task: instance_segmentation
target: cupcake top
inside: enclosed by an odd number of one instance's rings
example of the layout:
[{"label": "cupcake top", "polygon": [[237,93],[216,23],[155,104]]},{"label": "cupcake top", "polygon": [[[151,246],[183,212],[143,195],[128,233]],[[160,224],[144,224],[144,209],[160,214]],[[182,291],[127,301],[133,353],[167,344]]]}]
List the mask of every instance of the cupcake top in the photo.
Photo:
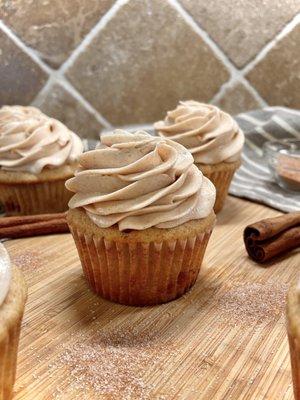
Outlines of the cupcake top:
[{"label": "cupcake top", "polygon": [[222,162],[233,162],[238,160],[244,143],[244,135],[235,120],[228,114],[220,110],[218,107],[194,101],[183,101],[173,110],[168,112],[164,120],[156,122],[154,126],[160,136],[176,141],[186,147],[192,154],[196,163],[209,164],[216,164]]},{"label": "cupcake top", "polygon": [[83,152],[83,145],[81,139],[58,120],[48,117],[36,108],[32,107],[14,106],[3,106],[0,110],[0,166],[3,170],[12,171],[28,172],[34,174],[39,174],[45,167],[52,168],[59,167],[66,164],[71,164],[78,160],[79,155]]},{"label": "cupcake top", "polygon": [[74,177],[66,181],[66,187],[75,194],[69,202],[69,208],[83,207],[95,225],[104,228],[117,224],[120,231],[128,229],[141,230],[154,226],[160,228],[171,228],[195,219],[205,218],[212,211],[215,200],[215,189],[213,185],[199,170],[193,163],[193,157],[183,146],[170,140],[152,136],[140,130],[133,134],[122,130],[116,130],[112,133],[101,134],[101,144],[94,150],[82,154],[79,160],[80,166]]},{"label": "cupcake top", "polygon": [[9,289],[11,276],[11,272],[10,259],[8,254],[4,246],[0,242],[0,306],[2,305],[7,295]]}]

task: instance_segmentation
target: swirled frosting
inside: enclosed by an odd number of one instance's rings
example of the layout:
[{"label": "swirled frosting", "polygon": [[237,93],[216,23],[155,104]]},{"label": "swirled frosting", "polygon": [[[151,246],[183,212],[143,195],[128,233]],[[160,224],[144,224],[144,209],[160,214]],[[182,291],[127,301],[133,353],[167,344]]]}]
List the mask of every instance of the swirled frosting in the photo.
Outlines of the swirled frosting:
[{"label": "swirled frosting", "polygon": [[80,168],[73,177],[66,182],[66,187],[75,193],[68,204],[71,209],[80,207],[84,208],[91,220],[100,227],[109,227],[117,224],[120,231],[128,229],[141,230],[154,226],[160,228],[169,228],[177,226],[191,220],[203,218],[209,215],[212,210],[215,199],[215,189],[213,185],[199,170],[193,163],[193,157],[183,146],[170,140],[152,136],[145,132],[139,131],[134,134],[121,130],[117,130],[112,133],[102,134],[100,146],[94,150],[82,154],[80,158]]},{"label": "swirled frosting", "polygon": [[2,305],[7,295],[9,289],[11,277],[11,270],[10,259],[8,254],[4,246],[0,242],[0,306]]},{"label": "swirled frosting", "polygon": [[186,147],[192,154],[196,163],[211,164],[216,164],[222,162],[233,162],[238,160],[244,143],[244,135],[235,120],[228,114],[222,111],[216,106],[205,104],[194,101],[181,101],[175,110],[167,112],[166,118],[162,121],[155,122],[154,126],[160,136],[176,141]]},{"label": "swirled frosting", "polygon": [[0,168],[9,171],[20,171],[36,174],[40,173],[44,167],[53,168],[72,163],[78,160],[79,155],[83,152],[83,147],[81,139],[64,125],[56,119],[50,118],[34,107],[12,106],[3,106],[0,110]]}]

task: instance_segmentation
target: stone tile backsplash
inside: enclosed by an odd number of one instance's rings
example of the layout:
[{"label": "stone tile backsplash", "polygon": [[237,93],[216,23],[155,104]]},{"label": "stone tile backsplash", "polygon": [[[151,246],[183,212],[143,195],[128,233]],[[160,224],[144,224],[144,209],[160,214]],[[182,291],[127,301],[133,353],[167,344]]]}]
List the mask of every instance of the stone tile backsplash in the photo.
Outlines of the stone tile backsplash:
[{"label": "stone tile backsplash", "polygon": [[300,0],[283,0],[279,2],[271,0],[217,0],[213,2],[198,0],[41,0],[2,0],[0,4],[0,104],[34,104],[50,115],[59,119],[83,137],[97,137],[101,129],[125,124],[148,123],[160,118],[181,99],[194,99],[216,104],[233,114],[269,104],[300,108]]},{"label": "stone tile backsplash", "polygon": [[250,82],[261,94],[266,101],[271,105],[276,105],[278,104],[294,108],[300,108],[300,24],[298,24],[288,36],[284,36],[268,53],[256,66],[256,67],[248,73],[247,77]]},{"label": "stone tile backsplash", "polygon": [[44,71],[24,52],[0,29],[0,100],[1,104],[12,104],[16,103],[25,104],[29,104],[35,97],[38,92],[42,89],[48,78],[48,74]]},{"label": "stone tile backsplash", "polygon": [[33,103],[33,105],[41,109],[45,113],[59,120],[65,124],[71,129],[83,137],[96,138],[103,127],[103,125],[96,119],[95,115],[84,107],[81,102],[74,98],[70,92],[58,83],[54,83],[50,91],[47,91],[45,95],[41,94]]},{"label": "stone tile backsplash", "polygon": [[114,125],[150,122],[159,118],[169,109],[174,107],[180,98],[194,98],[198,100],[209,101],[218,91],[221,85],[229,79],[229,73],[222,63],[214,54],[209,47],[183,19],[180,15],[167,1],[155,0],[148,1],[132,0],[125,4],[97,35],[93,39],[89,45],[77,58],[66,74],[72,84],[102,115]]},{"label": "stone tile backsplash", "polygon": [[43,60],[56,69],[68,58],[70,54],[108,10],[112,5],[115,0],[7,0],[1,1],[1,17],[6,24],[19,36],[24,43],[35,50]]},{"label": "stone tile backsplash", "polygon": [[195,19],[217,43],[236,66],[243,67],[256,56],[259,51],[282,30],[287,23],[300,11],[300,4],[299,0],[227,0],[203,1],[205,0],[181,0],[182,4]]}]

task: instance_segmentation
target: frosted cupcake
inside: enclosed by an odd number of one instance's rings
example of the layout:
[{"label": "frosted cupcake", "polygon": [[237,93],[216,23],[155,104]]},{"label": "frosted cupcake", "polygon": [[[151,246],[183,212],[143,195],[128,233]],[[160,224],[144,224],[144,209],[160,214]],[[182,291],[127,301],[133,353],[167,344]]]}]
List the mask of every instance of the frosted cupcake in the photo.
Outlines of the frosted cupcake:
[{"label": "frosted cupcake", "polygon": [[12,398],[13,385],[15,380],[17,355],[21,324],[27,295],[27,288],[21,272],[15,268],[11,268],[9,256],[1,242],[0,245],[0,399],[9,400]]},{"label": "frosted cupcake", "polygon": [[289,343],[293,382],[295,400],[300,400],[300,282],[294,285],[289,289],[287,300],[287,327]]},{"label": "frosted cupcake", "polygon": [[168,112],[165,120],[154,123],[154,126],[160,136],[170,139],[185,146],[191,153],[197,166],[215,185],[217,192],[216,202],[214,208],[215,212],[219,212],[223,207],[234,172],[237,170],[241,163],[241,152],[244,142],[244,135],[240,128],[232,117],[215,106],[201,103],[194,101],[183,101],[173,110]]},{"label": "frosted cupcake", "polygon": [[45,115],[34,107],[10,106],[5,106],[0,109],[0,201],[4,206],[7,214],[36,214],[66,211],[70,195],[65,188],[65,181],[73,175],[78,163],[78,158],[84,149],[79,137],[60,122]]},{"label": "frosted cupcake", "polygon": [[67,219],[79,253],[84,273],[91,288],[101,296],[112,301],[129,305],[148,305],[166,302],[181,296],[195,283],[215,220],[213,209],[215,198],[215,187],[195,166],[191,154],[181,145],[166,139],[151,136],[141,131],[132,134],[125,131],[118,130],[101,136],[101,144],[97,149],[83,154],[80,158],[80,167],[74,178],[67,181],[66,187],[75,194],[70,201]]}]

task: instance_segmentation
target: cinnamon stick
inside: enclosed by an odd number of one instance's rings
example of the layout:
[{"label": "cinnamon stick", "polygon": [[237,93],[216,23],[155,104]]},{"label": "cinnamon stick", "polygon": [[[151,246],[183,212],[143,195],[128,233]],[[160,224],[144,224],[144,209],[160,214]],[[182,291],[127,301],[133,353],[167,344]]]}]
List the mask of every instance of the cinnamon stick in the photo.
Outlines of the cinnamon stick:
[{"label": "cinnamon stick", "polygon": [[69,232],[69,228],[65,218],[67,214],[63,213],[59,213],[57,214],[45,214],[29,216],[6,217],[0,218],[0,239],[7,238],[14,238],[29,237],[49,234],[60,233],[64,233]]},{"label": "cinnamon stick", "polygon": [[29,224],[48,221],[50,220],[59,219],[64,219],[66,215],[66,213],[54,213],[52,214],[40,214],[34,215],[18,216],[6,217],[0,218],[0,228],[5,227],[9,227],[18,225]]},{"label": "cinnamon stick", "polygon": [[300,246],[300,212],[294,212],[274,218],[265,219],[246,227],[244,231],[244,241],[247,252],[252,259],[258,262],[262,263],[271,259],[276,256],[283,254]]}]

